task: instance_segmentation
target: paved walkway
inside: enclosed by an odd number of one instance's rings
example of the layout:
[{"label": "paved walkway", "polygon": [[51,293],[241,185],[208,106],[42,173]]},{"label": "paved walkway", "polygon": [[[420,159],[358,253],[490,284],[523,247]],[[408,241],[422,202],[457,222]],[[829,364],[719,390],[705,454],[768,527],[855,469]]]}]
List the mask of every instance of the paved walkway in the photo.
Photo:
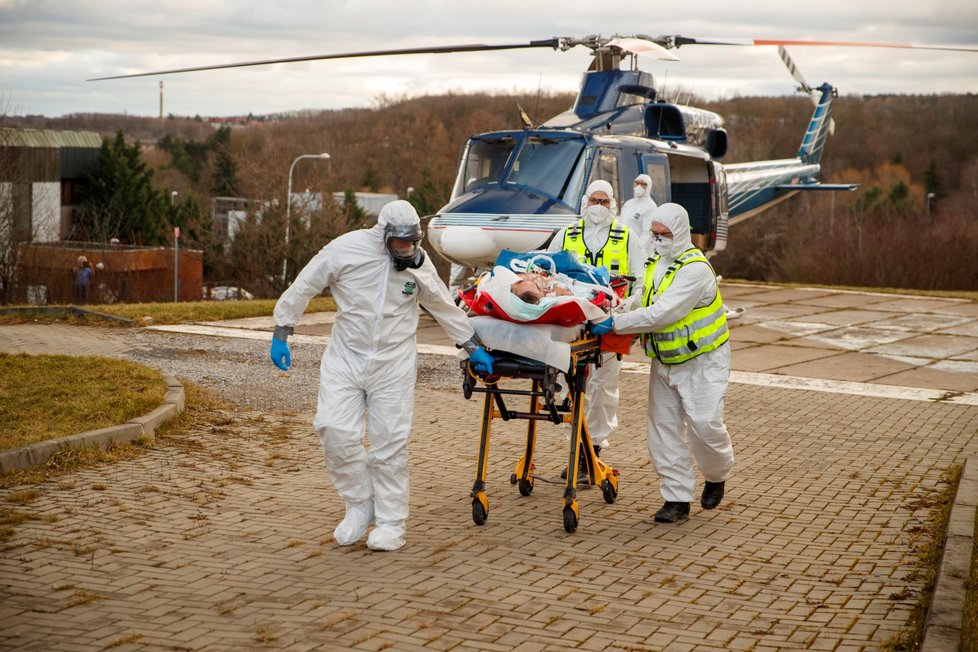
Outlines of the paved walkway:
[{"label": "paved walkway", "polygon": [[[923,581],[914,571],[914,548],[945,469],[978,451],[978,406],[973,405],[977,343],[975,304],[856,295],[882,317],[839,326],[840,313],[869,309],[833,305],[841,293],[797,290],[801,298],[777,298],[778,289],[728,287],[728,304],[751,306],[733,331],[735,365],[748,381],[731,384],[727,415],[738,463],[723,507],[710,513],[694,507],[690,520],[677,526],[654,524],[650,518],[660,501],[644,442],[645,375],[622,375],[622,404],[644,407],[620,412],[621,429],[605,458],[622,471],[619,500],[608,506],[597,491],[581,492],[581,527],[571,536],[561,528],[561,486],[539,481],[530,497],[522,497],[507,481],[522,444],[525,422],[495,423],[489,463],[489,521],[480,528],[471,523],[469,498],[481,407],[455,391],[419,388],[411,448],[412,490],[408,545],[398,553],[371,553],[362,544],[339,549],[329,535],[344,510],[322,469],[318,442],[309,432],[308,415],[217,414],[181,440],[132,460],[73,473],[38,488],[40,496],[23,506],[21,488],[0,490],[0,509],[16,509],[29,517],[0,548],[0,649],[34,650],[446,649],[523,650],[873,650],[904,627]],[[51,353],[63,345],[47,329],[32,341],[26,327],[0,327],[0,349]],[[555,479],[566,454],[556,426],[543,426],[537,461],[538,476]],[[87,353],[114,346],[95,328],[96,341],[75,349]],[[328,323],[297,329],[311,338],[322,337]],[[809,381],[810,387],[784,388],[776,380]],[[241,334],[268,337],[256,322]],[[937,346],[952,343],[955,351],[941,359]],[[429,346],[440,347],[440,338],[423,336]],[[872,391],[841,391],[858,384]],[[893,387],[893,398],[875,391]]]}]

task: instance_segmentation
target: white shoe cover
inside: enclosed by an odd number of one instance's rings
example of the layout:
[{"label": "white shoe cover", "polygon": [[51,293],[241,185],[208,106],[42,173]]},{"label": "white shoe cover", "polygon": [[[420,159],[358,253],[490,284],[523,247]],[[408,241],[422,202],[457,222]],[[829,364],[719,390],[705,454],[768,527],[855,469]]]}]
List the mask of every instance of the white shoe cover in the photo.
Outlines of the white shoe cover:
[{"label": "white shoe cover", "polygon": [[357,503],[348,503],[346,507],[346,516],[334,530],[333,537],[340,546],[345,546],[355,544],[363,538],[368,528],[374,521],[373,500],[368,500]]},{"label": "white shoe cover", "polygon": [[397,550],[405,545],[405,527],[403,523],[390,523],[378,524],[371,532],[367,540],[367,545],[369,549],[376,551],[393,551]]}]

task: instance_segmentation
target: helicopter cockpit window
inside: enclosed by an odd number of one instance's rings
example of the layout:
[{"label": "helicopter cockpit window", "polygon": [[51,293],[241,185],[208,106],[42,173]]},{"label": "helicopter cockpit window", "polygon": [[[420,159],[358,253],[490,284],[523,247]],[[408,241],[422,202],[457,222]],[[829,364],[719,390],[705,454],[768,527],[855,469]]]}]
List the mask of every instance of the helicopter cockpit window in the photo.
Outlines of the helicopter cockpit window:
[{"label": "helicopter cockpit window", "polygon": [[520,148],[507,181],[516,184],[533,188],[559,200],[571,207],[576,209],[576,204],[583,192],[583,184],[586,161],[584,140],[577,138],[552,138],[530,137],[525,140]]},{"label": "helicopter cockpit window", "polygon": [[508,160],[515,146],[515,139],[511,137],[487,139],[470,139],[465,158],[460,169],[453,196],[457,196],[482,186],[500,183]]}]

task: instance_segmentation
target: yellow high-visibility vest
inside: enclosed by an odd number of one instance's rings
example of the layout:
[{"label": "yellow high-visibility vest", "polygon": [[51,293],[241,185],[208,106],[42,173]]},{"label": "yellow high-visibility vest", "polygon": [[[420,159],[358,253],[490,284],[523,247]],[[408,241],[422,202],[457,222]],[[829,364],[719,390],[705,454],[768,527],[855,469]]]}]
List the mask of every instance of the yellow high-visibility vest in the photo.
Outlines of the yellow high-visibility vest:
[{"label": "yellow high-visibility vest", "polygon": [[604,265],[609,269],[611,277],[629,275],[628,251],[629,229],[618,221],[613,221],[609,230],[608,240],[598,252],[592,252],[588,249],[583,237],[584,222],[582,218],[578,223],[567,227],[564,234],[562,249],[576,254],[579,259],[594,266]]},{"label": "yellow high-visibility vest", "polygon": [[[714,350],[729,340],[729,334],[723,303],[717,282],[715,296],[708,306],[695,308],[684,318],[660,330],[642,335],[643,343],[647,356],[657,358],[664,364],[679,364],[706,352]],[[650,306],[654,299],[667,291],[679,269],[690,263],[703,263],[709,266],[716,283],[716,273],[700,249],[692,248],[683,253],[669,266],[658,287],[653,286],[654,270],[661,257],[654,255],[647,263],[645,271],[645,293],[643,305]]]}]

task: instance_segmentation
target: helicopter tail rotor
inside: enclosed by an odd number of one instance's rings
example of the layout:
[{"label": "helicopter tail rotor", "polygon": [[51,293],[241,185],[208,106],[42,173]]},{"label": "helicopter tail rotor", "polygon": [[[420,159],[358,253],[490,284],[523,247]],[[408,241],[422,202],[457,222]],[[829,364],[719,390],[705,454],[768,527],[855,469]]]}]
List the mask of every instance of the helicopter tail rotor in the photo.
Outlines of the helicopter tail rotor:
[{"label": "helicopter tail rotor", "polygon": [[[817,107],[820,103],[821,91],[810,86],[805,79],[788,53],[784,45],[778,44],[778,51],[779,55],[794,79],[799,83],[799,90],[808,94],[812,101],[813,105]],[[834,119],[829,118],[827,129],[829,134],[834,135],[835,127]]]}]

